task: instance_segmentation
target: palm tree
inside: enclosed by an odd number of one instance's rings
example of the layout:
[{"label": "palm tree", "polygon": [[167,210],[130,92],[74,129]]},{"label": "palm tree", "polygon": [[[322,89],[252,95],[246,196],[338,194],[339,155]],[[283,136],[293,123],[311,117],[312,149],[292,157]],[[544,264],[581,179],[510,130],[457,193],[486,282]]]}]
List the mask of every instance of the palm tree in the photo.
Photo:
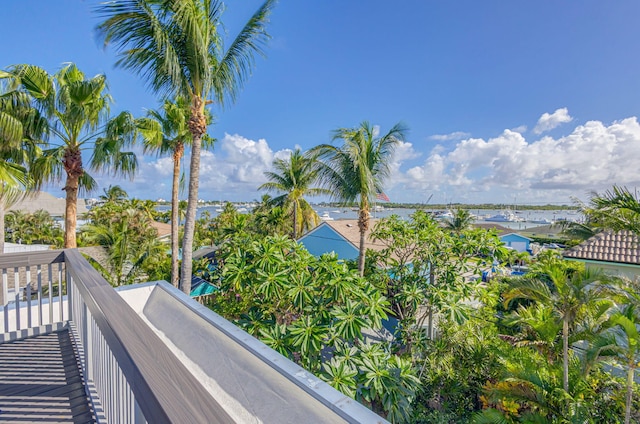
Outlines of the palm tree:
[{"label": "palm tree", "polygon": [[[147,117],[138,120],[138,127],[144,140],[145,152],[155,152],[159,155],[171,153],[173,161],[171,219],[171,281],[174,286],[178,288],[179,278],[179,229],[180,225],[179,212],[179,201],[181,162],[185,149],[185,145],[191,142],[192,138],[188,125],[190,110],[189,102],[183,97],[178,97],[173,101],[165,100],[161,111],[155,110],[150,110]],[[214,140],[204,134],[202,142],[202,148],[212,148]]]},{"label": "palm tree", "polygon": [[[0,253],[4,252],[5,230],[5,225],[4,221],[6,209],[28,194],[31,188],[31,182],[27,169],[23,167],[34,161],[41,153],[39,145],[48,134],[46,120],[37,109],[32,106],[30,98],[26,93],[8,88],[8,84],[4,83],[0,86],[0,241]],[[11,78],[11,74],[0,70],[0,79],[4,81]]]},{"label": "palm tree", "polygon": [[311,195],[330,194],[327,189],[309,187],[317,180],[317,169],[313,158],[306,157],[301,153],[300,149],[296,149],[288,159],[274,159],[273,166],[277,172],[264,172],[269,182],[262,184],[259,188],[260,190],[275,191],[283,194],[273,199],[273,203],[288,211],[292,217],[293,225],[292,239],[296,240],[299,234],[318,225],[320,220],[317,214],[306,200],[304,195]]},{"label": "palm tree", "polygon": [[637,193],[633,193],[625,187],[613,186],[613,189],[607,191],[603,194],[593,193],[588,206],[583,206],[583,212],[592,221],[603,227],[615,230],[629,230],[640,235],[640,200]]},{"label": "palm tree", "polygon": [[623,306],[621,310],[612,314],[609,320],[610,328],[597,338],[593,344],[589,352],[593,357],[589,358],[592,362],[600,358],[606,357],[613,358],[627,370],[625,405],[625,424],[630,423],[633,388],[634,384],[635,371],[640,363],[640,332],[638,329],[640,326],[640,313],[638,313],[637,306],[632,303]]},{"label": "palm tree", "polygon": [[65,210],[65,248],[76,248],[77,198],[79,190],[92,191],[96,185],[95,180],[86,172],[81,152],[93,146],[89,167],[93,171],[107,171],[126,176],[133,176],[137,165],[135,154],[131,152],[123,152],[122,149],[132,144],[136,136],[133,117],[126,111],[108,121],[109,104],[112,98],[107,94],[106,76],[98,75],[89,79],[73,64],[67,64],[52,77],[43,69],[33,65],[15,65],[10,70],[13,86],[29,95],[42,113],[48,118],[49,130],[55,136],[59,144],[44,151],[31,168],[31,173],[38,189],[48,182],[58,182],[65,176],[66,205]]},{"label": "palm tree", "polygon": [[390,173],[390,164],[395,147],[404,140],[406,129],[403,125],[397,124],[386,134],[381,137],[377,137],[378,129],[364,121],[356,128],[340,128],[334,131],[333,140],[341,139],[345,142],[340,148],[329,144],[323,144],[311,149],[310,154],[317,157],[318,174],[322,185],[331,191],[333,197],[347,203],[357,201],[359,206],[358,221],[360,236],[358,267],[360,274],[364,275],[365,255],[365,234],[369,227],[370,213],[370,205],[378,194],[383,192],[383,183]]},{"label": "palm tree", "polygon": [[207,128],[205,106],[214,100],[224,107],[225,102],[234,101],[254,65],[254,55],[262,53],[262,47],[269,37],[266,31],[266,23],[276,0],[266,0],[250,19],[227,49],[223,50],[223,37],[221,17],[224,6],[222,2],[215,0],[117,0],[103,3],[96,9],[105,20],[97,28],[98,35],[103,38],[105,45],[115,41],[119,56],[116,65],[144,76],[153,91],[185,96],[192,105],[188,125],[192,141],[187,213],[184,228],[181,281],[182,291],[190,293],[192,270],[192,254],[198,193],[201,143]]},{"label": "palm tree", "polygon": [[112,285],[117,286],[138,282],[140,278],[144,277],[144,264],[162,254],[163,248],[162,243],[158,241],[155,229],[150,225],[151,221],[147,214],[140,210],[129,207],[125,205],[114,208],[109,221],[91,223],[85,229],[86,241],[104,247],[107,253],[107,262],[103,268],[97,266],[104,276]]},{"label": "palm tree", "polygon": [[561,264],[551,264],[542,270],[548,281],[542,278],[520,278],[508,280],[512,286],[510,290],[504,294],[505,305],[516,299],[527,299],[546,306],[552,309],[554,314],[562,325],[563,387],[567,393],[569,389],[569,340],[571,331],[575,329],[575,322],[588,311],[588,307],[600,302],[610,302],[606,291],[601,289],[607,278],[603,273],[589,270],[579,270],[571,271]]},{"label": "palm tree", "polygon": [[473,217],[467,209],[458,208],[455,212],[453,217],[445,221],[445,227],[450,230],[457,234],[459,234],[463,231],[469,228],[473,222]]},{"label": "palm tree", "polygon": [[99,196],[102,201],[106,203],[120,203],[128,198],[127,192],[118,185],[109,185],[107,188],[103,189],[104,194]]}]

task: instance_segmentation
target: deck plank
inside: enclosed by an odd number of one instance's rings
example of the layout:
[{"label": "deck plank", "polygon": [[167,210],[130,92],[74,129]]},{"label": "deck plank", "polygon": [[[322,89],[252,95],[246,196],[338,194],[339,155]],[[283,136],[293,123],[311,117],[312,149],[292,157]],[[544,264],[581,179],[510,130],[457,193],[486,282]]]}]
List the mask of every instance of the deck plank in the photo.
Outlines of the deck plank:
[{"label": "deck plank", "polygon": [[0,344],[0,423],[23,423],[27,422],[48,423],[96,423],[86,394],[72,340],[67,329],[52,333]]}]

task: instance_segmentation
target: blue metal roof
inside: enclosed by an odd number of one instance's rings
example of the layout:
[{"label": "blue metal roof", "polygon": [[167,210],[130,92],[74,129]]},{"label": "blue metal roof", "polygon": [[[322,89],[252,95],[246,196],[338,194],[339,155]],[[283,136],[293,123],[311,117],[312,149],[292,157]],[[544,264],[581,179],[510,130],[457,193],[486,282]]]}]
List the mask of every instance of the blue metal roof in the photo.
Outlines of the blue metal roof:
[{"label": "blue metal roof", "polygon": [[358,248],[345,238],[339,233],[326,223],[321,223],[320,225],[299,239],[298,242],[304,246],[309,252],[315,256],[320,256],[326,253],[335,252],[339,259],[349,260],[353,260],[357,259],[359,252]]}]

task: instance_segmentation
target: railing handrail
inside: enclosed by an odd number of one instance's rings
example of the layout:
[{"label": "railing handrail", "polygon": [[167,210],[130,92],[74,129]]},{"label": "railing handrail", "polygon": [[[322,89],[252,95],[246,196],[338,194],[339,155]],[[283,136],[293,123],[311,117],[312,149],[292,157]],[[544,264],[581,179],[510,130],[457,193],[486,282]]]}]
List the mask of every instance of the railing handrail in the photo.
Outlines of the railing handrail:
[{"label": "railing handrail", "polygon": [[[197,380],[175,356],[163,342],[118,294],[113,288],[82,256],[76,249],[65,249],[63,254],[67,270],[73,278],[74,283],[118,363],[130,386],[140,409],[148,422],[158,423],[197,422],[224,423],[231,422],[231,419],[220,405],[208,395]],[[28,254],[35,256],[40,252]]]},{"label": "railing handrail", "polygon": [[62,263],[65,261],[64,250],[44,250],[40,251],[18,252],[0,254],[0,269],[7,268],[16,268],[29,266],[33,266],[57,263]]}]

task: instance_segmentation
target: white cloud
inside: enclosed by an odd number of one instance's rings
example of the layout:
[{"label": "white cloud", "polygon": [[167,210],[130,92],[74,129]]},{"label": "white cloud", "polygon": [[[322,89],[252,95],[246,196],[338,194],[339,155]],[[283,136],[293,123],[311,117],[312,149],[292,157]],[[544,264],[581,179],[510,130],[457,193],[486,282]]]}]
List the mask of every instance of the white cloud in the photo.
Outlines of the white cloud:
[{"label": "white cloud", "polygon": [[[603,191],[615,184],[635,187],[640,185],[640,126],[635,116],[608,124],[598,121],[590,121],[576,127],[567,135],[562,137],[540,136],[528,139],[516,129],[507,129],[493,138],[468,138],[455,142],[453,146],[435,145],[427,152],[420,152],[411,142],[402,142],[397,146],[391,165],[391,175],[385,186],[385,193],[398,202],[424,202],[432,193],[439,202],[445,197],[448,201],[481,202],[512,202],[516,196],[520,202],[555,201],[571,203],[571,196],[585,197],[591,191]],[[252,140],[237,134],[225,134],[212,152],[202,152],[199,198],[208,199],[249,200],[258,198],[263,194],[256,189],[265,181],[264,172],[271,169],[274,158],[286,158],[293,149],[274,150],[265,139]],[[132,195],[147,198],[170,198],[172,161],[170,157],[159,158],[141,157],[140,171],[133,182],[105,177],[99,178],[100,190],[110,184],[119,184]],[[183,162],[183,169],[189,169],[188,155]],[[415,163],[422,154],[424,159]]]},{"label": "white cloud", "polygon": [[536,135],[553,129],[564,123],[571,122],[573,118],[569,115],[567,107],[558,109],[551,114],[545,113],[540,117],[533,131]]},{"label": "white cloud", "polygon": [[264,172],[270,169],[274,158],[276,154],[284,156],[288,153],[274,153],[265,140],[261,139],[257,141],[251,140],[237,134],[232,135],[226,134],[219,143],[215,152],[203,152],[201,162],[200,180],[201,180],[202,193],[235,193],[239,194],[252,192],[257,194],[257,188],[266,181]]},{"label": "white cloud", "polygon": [[463,131],[458,131],[448,134],[438,134],[429,136],[429,139],[437,141],[444,141],[459,140],[470,136],[470,133],[462,132]]},{"label": "white cloud", "polygon": [[[487,139],[474,138],[461,141],[449,152],[432,152],[423,165],[409,169],[405,174],[409,181],[406,188],[457,190],[457,197],[461,199],[475,191],[489,191],[493,202],[500,193],[507,193],[513,199],[513,193],[527,193],[538,196],[548,196],[550,192],[557,196],[562,196],[568,203],[571,196],[582,196],[589,191],[609,188],[613,184],[632,186],[640,185],[640,169],[636,166],[640,161],[640,126],[636,118],[632,117],[606,125],[599,121],[591,121],[576,127],[569,135],[555,139],[547,136],[528,142],[523,135],[511,130],[506,130],[498,137]],[[523,200],[526,195],[518,195]]]}]

